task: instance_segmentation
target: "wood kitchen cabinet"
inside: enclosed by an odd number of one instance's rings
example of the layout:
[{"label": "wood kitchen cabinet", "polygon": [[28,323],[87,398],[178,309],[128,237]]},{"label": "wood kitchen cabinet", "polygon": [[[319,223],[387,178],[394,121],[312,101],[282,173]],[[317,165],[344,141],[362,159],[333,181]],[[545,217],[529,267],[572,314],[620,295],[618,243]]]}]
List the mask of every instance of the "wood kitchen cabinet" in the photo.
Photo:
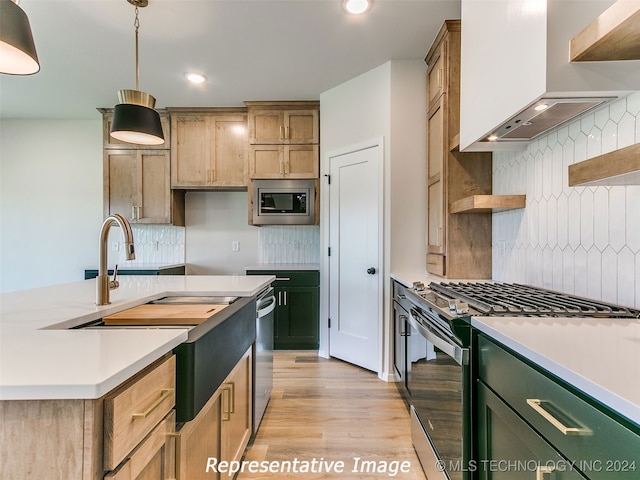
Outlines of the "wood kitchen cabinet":
[{"label": "wood kitchen cabinet", "polygon": [[175,478],[175,443],[173,435],[175,428],[175,357],[168,354],[99,399],[39,400],[0,401],[0,438],[8,440],[1,443],[2,480],[15,480],[52,478],[70,480],[169,480]]},{"label": "wood kitchen cabinet", "polygon": [[178,189],[246,189],[248,180],[247,169],[247,116],[245,108],[200,108],[194,109],[170,108],[172,137],[171,150],[171,188]]},{"label": "wood kitchen cabinet", "polygon": [[303,178],[314,179],[319,178],[319,101],[269,102],[252,102],[245,102],[248,108],[249,144],[249,174],[251,178]]},{"label": "wood kitchen cabinet", "polygon": [[250,347],[224,381],[194,419],[184,424],[178,433],[177,471],[179,479],[198,480],[219,479],[228,475],[205,470],[210,459],[228,462],[240,460],[251,436],[252,428],[252,350]]},{"label": "wood kitchen cabinet", "polygon": [[[477,403],[477,438],[480,472],[479,479],[516,479],[523,478],[558,479],[625,480],[637,479],[640,466],[640,430],[628,424],[616,414],[534,364],[523,359],[481,333],[477,339],[478,390]],[[521,462],[519,467],[498,471],[497,461]],[[538,462],[542,467],[550,467],[545,470],[537,467]]]},{"label": "wood kitchen cabinet", "polygon": [[131,223],[150,224],[168,224],[184,226],[184,192],[172,191],[170,187],[170,140],[169,117],[164,110],[160,114],[165,140],[164,145],[152,146],[143,146],[119,141],[110,137],[109,132],[114,109],[99,109],[103,116],[103,208],[105,217],[115,213],[123,214]]},{"label": "wood kitchen cabinet", "polygon": [[428,273],[451,278],[491,278],[491,213],[452,213],[450,204],[473,195],[491,194],[492,182],[492,158],[490,152],[459,152],[456,141],[459,135],[460,101],[460,20],[446,20],[424,60],[428,64],[427,79],[427,223],[428,227],[426,264]]},{"label": "wood kitchen cabinet", "polygon": [[123,215],[132,223],[145,224],[170,224],[184,226],[184,192],[170,190],[170,150],[152,149],[104,149],[104,217],[117,212]]}]

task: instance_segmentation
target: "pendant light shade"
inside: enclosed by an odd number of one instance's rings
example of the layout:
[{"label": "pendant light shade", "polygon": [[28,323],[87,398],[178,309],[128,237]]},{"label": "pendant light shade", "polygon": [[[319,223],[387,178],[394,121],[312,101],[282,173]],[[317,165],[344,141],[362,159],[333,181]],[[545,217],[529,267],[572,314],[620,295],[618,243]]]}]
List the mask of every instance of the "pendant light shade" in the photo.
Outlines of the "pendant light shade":
[{"label": "pendant light shade", "polygon": [[11,0],[0,0],[0,73],[19,75],[30,75],[38,72],[40,67],[30,26],[29,20],[25,12],[15,3]]},{"label": "pendant light shade", "polygon": [[139,26],[138,15],[138,8],[147,6],[149,0],[126,0],[136,7],[135,16],[136,76],[135,80],[136,90],[119,90],[118,95],[119,103],[114,108],[110,132],[110,136],[118,140],[131,143],[145,145],[160,145],[165,143],[160,117],[155,108],[156,99],[151,95],[138,89],[138,30]]}]

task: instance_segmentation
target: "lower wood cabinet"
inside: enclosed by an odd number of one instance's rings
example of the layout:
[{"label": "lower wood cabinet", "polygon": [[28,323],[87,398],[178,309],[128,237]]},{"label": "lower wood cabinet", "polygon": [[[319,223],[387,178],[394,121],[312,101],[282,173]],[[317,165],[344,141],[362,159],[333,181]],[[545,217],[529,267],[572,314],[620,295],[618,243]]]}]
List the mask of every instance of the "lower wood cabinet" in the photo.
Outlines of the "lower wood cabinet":
[{"label": "lower wood cabinet", "polygon": [[175,442],[173,434],[175,430],[174,392],[175,386],[175,356],[167,355],[99,399],[33,400],[0,401],[0,468],[2,480],[58,479],[71,480],[170,480],[175,478]]},{"label": "lower wood cabinet", "polygon": [[[178,431],[177,461],[177,480],[206,480],[228,478],[227,474],[217,473],[217,466],[221,462],[237,461],[241,459],[252,433],[252,350],[250,347],[222,384],[192,421],[185,423]],[[212,466],[207,472],[207,464]]]}]

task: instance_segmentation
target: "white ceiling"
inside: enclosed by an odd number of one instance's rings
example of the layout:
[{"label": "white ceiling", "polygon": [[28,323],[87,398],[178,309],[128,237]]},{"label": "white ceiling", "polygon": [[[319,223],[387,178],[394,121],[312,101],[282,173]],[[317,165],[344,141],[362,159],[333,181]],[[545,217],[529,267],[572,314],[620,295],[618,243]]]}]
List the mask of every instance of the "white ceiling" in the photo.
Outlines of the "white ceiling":
[{"label": "white ceiling", "polygon": [[[244,100],[279,100],[318,99],[321,93],[392,59],[423,59],[444,19],[460,18],[460,0],[374,0],[371,10],[363,16],[347,15],[342,8],[340,0],[149,0],[149,6],[140,10],[140,89],[156,96],[158,108],[169,106],[241,106]],[[96,118],[96,107],[111,107],[117,103],[117,90],[135,88],[134,7],[125,0],[21,0],[20,5],[29,17],[41,65],[40,73],[25,77],[0,75],[0,117],[5,118],[50,118],[71,119]],[[208,75],[209,82],[201,86],[188,85],[183,75],[190,69]]]}]

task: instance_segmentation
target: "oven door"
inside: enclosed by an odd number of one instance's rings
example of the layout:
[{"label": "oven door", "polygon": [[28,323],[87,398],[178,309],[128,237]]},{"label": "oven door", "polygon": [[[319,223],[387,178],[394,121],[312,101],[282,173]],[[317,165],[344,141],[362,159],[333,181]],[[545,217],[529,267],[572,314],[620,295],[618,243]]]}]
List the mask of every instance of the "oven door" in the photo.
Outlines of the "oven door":
[{"label": "oven door", "polygon": [[407,380],[411,403],[411,424],[413,444],[428,479],[467,480],[470,476],[469,472],[471,468],[469,439],[470,417],[468,394],[470,386],[469,349],[464,348],[442,331],[435,321],[430,321],[429,317],[433,313],[411,308],[409,321],[411,328],[408,343],[408,369]]}]

